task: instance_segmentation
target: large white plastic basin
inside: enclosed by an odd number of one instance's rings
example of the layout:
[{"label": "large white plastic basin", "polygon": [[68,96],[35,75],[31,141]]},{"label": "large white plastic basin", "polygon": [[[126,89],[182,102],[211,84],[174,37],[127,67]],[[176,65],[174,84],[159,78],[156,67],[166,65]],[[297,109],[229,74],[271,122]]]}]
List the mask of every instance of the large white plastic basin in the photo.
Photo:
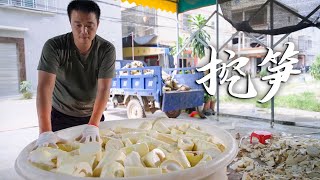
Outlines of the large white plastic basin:
[{"label": "large white plastic basin", "polygon": [[[147,176],[134,177],[126,178],[108,178],[112,180],[181,180],[213,179],[220,180],[227,179],[226,172],[226,168],[232,161],[235,157],[238,151],[238,148],[235,139],[231,135],[231,134],[224,130],[219,128],[219,127],[198,121],[184,120],[179,119],[175,120],[171,119],[163,119],[163,122],[168,125],[180,124],[185,123],[189,123],[201,127],[205,131],[220,139],[227,148],[221,156],[216,158],[204,165],[187,169],[177,172],[159,175]],[[28,156],[33,147],[34,147],[35,141],[25,147],[19,155],[15,163],[15,168],[17,173],[25,179],[36,180],[40,179],[53,180],[61,180],[65,179],[72,180],[77,180],[81,179],[88,180],[96,180],[101,178],[81,178],[68,175],[55,173],[43,170],[35,167],[28,162]],[[107,127],[113,129],[117,126],[136,128],[144,121],[151,120],[149,119],[129,119],[131,120],[109,121],[105,121],[100,124],[100,128],[105,128]],[[66,138],[73,138],[79,135],[84,127],[83,125],[82,125],[55,132],[61,137]]]}]

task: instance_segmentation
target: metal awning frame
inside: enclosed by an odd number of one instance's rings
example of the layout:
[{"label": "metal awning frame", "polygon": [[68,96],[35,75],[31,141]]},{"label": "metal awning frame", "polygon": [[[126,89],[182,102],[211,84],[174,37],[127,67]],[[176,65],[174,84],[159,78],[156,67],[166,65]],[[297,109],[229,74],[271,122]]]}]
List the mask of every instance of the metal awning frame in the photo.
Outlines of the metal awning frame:
[{"label": "metal awning frame", "polygon": [[[175,62],[175,66],[178,66],[178,61],[180,54],[189,44],[196,37],[204,46],[208,47],[207,43],[200,40],[198,36],[197,37],[198,33],[215,14],[217,14],[216,19],[216,56],[219,60],[219,52],[236,36],[241,32],[239,30],[231,36],[220,48],[219,45],[219,16],[223,17],[223,18],[229,22],[219,11],[219,0],[216,0],[216,10],[210,15],[205,24],[200,27],[196,32],[192,33],[190,37],[180,50],[179,45],[179,22],[178,15],[179,13],[177,5],[176,13],[176,19],[177,25],[176,23],[177,35],[177,50]],[[281,7],[296,16],[302,19],[299,23],[300,24],[306,21],[306,22],[313,23],[309,19],[319,8],[320,10],[320,5],[318,6],[311,12],[307,16],[303,16],[284,5],[276,0],[267,0],[257,11],[250,16],[248,21],[252,19],[256,15],[266,6],[270,3],[270,29],[273,30],[274,28],[274,19],[273,14],[274,4],[275,4]],[[218,118],[220,113],[220,107],[219,86],[220,84],[218,74],[216,78],[217,86],[216,90],[217,98],[217,112]],[[270,35],[271,49],[275,48],[278,45],[287,37],[292,33],[288,33],[283,36],[280,40],[274,43],[274,35]],[[271,100],[271,119],[270,124],[272,128],[274,125],[274,96]],[[247,32],[242,32],[250,37],[255,41],[267,48],[267,45],[262,42],[251,34]]]},{"label": "metal awning frame", "polygon": [[[194,38],[197,38],[204,46],[208,47],[207,43],[201,41],[198,37],[198,33],[206,24],[216,13],[218,14],[216,17],[216,49],[217,49],[216,53],[217,60],[219,57],[219,53],[234,37],[238,35],[240,31],[238,31],[231,36],[220,48],[219,45],[219,16],[223,17],[225,19],[223,15],[219,12],[219,0],[217,0],[216,3],[216,9],[209,17],[206,21],[206,23],[199,28],[196,32],[192,33],[190,37],[186,43],[185,43],[181,49],[179,49],[178,40],[177,41],[177,49],[176,60],[175,65],[177,65],[180,53],[185,49]],[[257,11],[250,16],[248,21],[251,19],[261,11],[264,7],[270,3],[270,28],[273,29],[274,25],[273,11],[274,3],[288,11],[294,15],[302,19],[299,23],[300,24],[306,21],[310,23],[314,23],[309,20],[309,19],[313,14],[317,12],[318,9],[320,9],[320,5],[318,6],[311,12],[306,16],[303,16],[284,5],[276,0],[267,0]],[[270,35],[271,49],[275,48],[278,45],[287,37],[292,33],[289,33],[284,35],[281,39],[274,43],[274,35]],[[219,85],[220,85],[218,76],[217,74],[216,80],[217,86],[216,90],[217,96],[217,117],[219,117],[220,112],[220,108]],[[275,120],[274,117],[274,96],[271,100],[271,118],[270,125],[273,129]],[[244,32],[246,35],[250,37],[255,41],[265,47],[267,47],[267,45],[262,42],[251,34],[246,32]],[[179,36],[179,29],[178,12],[177,14],[177,40]],[[316,27],[319,28],[320,30],[320,27]]]}]

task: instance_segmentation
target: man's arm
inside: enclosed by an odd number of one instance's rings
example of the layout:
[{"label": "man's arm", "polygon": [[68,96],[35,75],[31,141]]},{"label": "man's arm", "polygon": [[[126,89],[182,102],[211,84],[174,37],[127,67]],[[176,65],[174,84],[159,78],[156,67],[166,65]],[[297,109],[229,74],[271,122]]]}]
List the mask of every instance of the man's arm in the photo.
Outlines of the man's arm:
[{"label": "man's arm", "polygon": [[39,69],[38,74],[37,99],[36,100],[39,125],[39,129],[40,133],[50,131],[52,131],[51,122],[51,118],[52,100],[52,96],[55,83],[56,75],[51,73],[48,73],[40,70]]},{"label": "man's arm", "polygon": [[98,84],[96,97],[94,105],[93,112],[90,119],[89,124],[92,125],[99,126],[100,120],[104,111],[110,95],[110,90],[111,86],[112,78],[102,78],[98,79]]}]

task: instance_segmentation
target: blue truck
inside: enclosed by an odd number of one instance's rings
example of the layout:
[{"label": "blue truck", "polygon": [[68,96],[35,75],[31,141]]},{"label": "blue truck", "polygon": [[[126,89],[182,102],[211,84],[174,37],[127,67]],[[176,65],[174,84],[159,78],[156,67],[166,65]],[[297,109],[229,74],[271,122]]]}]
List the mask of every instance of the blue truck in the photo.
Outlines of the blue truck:
[{"label": "blue truck", "polygon": [[[111,99],[114,107],[124,105],[127,109],[127,115],[130,119],[146,117],[146,112],[150,112],[154,113],[156,110],[160,110],[166,113],[169,118],[177,118],[183,109],[198,107],[203,105],[204,91],[202,84],[197,84],[196,80],[203,77],[203,73],[195,71],[195,68],[174,68],[164,69],[160,66],[147,66],[136,68],[122,68],[129,62],[133,62],[130,60],[117,60],[118,66],[116,69],[116,74],[112,81],[112,86],[110,91]],[[164,82],[162,78],[163,71],[172,76],[177,80],[179,84],[183,84],[189,86],[191,89],[187,91],[163,91]],[[132,75],[133,73],[139,72],[138,74]]]}]

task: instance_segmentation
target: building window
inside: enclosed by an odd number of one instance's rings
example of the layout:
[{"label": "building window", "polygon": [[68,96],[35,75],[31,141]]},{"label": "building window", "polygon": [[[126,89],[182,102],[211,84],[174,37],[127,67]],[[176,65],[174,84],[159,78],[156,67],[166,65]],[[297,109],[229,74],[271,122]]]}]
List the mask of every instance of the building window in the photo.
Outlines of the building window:
[{"label": "building window", "polygon": [[238,43],[239,39],[238,37],[232,39],[232,44],[238,44],[239,42]]},{"label": "building window", "polygon": [[256,11],[257,13],[258,9],[249,10],[245,12],[245,19],[248,20],[250,19],[249,23],[252,25],[265,25],[267,21],[267,9],[265,8],[261,10],[256,14]]},{"label": "building window", "polygon": [[187,67],[187,60],[185,59],[179,59],[179,67],[182,68]]},{"label": "building window", "polygon": [[31,8],[35,8],[35,1],[33,0],[24,0],[24,2],[23,2],[25,7]]},{"label": "building window", "polygon": [[0,0],[0,4],[4,4],[14,6],[14,7],[18,7],[32,9],[44,11],[57,12],[57,0],[9,0],[3,1],[5,0]]},{"label": "building window", "polygon": [[242,12],[233,12],[232,15],[232,21],[234,22],[238,22],[238,23],[243,21],[243,19]]}]

